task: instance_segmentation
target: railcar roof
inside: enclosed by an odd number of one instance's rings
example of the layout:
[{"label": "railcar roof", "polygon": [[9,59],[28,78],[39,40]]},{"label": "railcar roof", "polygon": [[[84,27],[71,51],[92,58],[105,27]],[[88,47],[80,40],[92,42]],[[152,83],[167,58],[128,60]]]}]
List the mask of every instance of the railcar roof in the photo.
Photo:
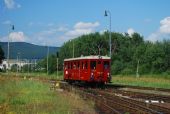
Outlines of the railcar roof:
[{"label": "railcar roof", "polygon": [[64,61],[80,60],[87,59],[100,59],[98,58],[103,59],[108,59],[109,61],[110,57],[106,56],[83,56],[81,57],[74,58],[64,59]]}]

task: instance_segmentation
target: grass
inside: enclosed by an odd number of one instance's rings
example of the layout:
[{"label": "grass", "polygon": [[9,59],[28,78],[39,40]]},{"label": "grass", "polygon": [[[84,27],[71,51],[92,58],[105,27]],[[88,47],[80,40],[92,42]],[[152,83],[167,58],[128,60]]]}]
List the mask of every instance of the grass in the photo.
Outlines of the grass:
[{"label": "grass", "polygon": [[50,79],[57,79],[62,80],[63,78],[63,71],[59,71],[58,75],[58,77],[56,72],[52,74],[48,74],[47,76],[47,73],[38,72],[24,73],[8,72],[10,73],[0,73],[0,75],[7,76],[24,76],[28,77],[26,76],[38,77]]},{"label": "grass", "polygon": [[5,114],[55,114],[66,114],[75,112],[80,111],[91,110],[94,114],[93,106],[84,101],[77,95],[73,93],[69,93],[64,91],[63,92],[53,91],[49,89],[49,84],[31,80],[22,80],[17,78],[13,78],[9,76],[5,77],[4,76],[0,76],[0,113]]},{"label": "grass", "polygon": [[156,76],[152,75],[148,75],[142,76],[138,78],[137,78],[134,76],[122,76],[118,75],[120,76],[112,76],[112,83],[117,84],[131,85],[134,86],[150,87],[159,88],[163,88],[170,89],[170,79],[166,77],[162,77],[157,75]]},{"label": "grass", "polygon": [[[138,78],[135,77],[135,75],[120,75],[112,76],[112,83],[116,84],[120,84],[136,86],[150,87],[161,88],[165,88],[170,89],[170,75],[165,74],[167,75],[159,74],[161,75],[142,75]],[[17,73],[19,74],[14,73],[10,73],[9,75],[18,76],[31,76],[44,78],[51,79],[58,79],[62,80],[63,78],[63,72],[61,71],[59,71],[59,76],[57,77],[56,73],[55,73],[48,75],[45,73],[29,73],[31,74],[25,73]],[[7,73],[3,73],[2,75],[7,75]],[[1,101],[1,97],[0,99]]]}]

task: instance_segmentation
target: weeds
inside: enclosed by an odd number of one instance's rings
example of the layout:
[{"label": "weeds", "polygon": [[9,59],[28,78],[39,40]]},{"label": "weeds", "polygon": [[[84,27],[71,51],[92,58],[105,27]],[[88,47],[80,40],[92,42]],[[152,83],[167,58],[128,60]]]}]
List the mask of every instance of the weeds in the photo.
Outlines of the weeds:
[{"label": "weeds", "polygon": [[117,84],[131,85],[136,86],[150,87],[161,88],[165,88],[170,89],[170,80],[162,77],[162,79],[160,75],[159,77],[157,76],[144,76],[137,78],[134,76],[112,76],[112,83]]},{"label": "weeds", "polygon": [[[63,92],[59,92],[50,90],[50,86],[49,84],[31,80],[15,79],[15,80],[10,77],[0,76],[0,80],[3,79],[3,81],[0,81],[0,113],[5,114],[7,113],[12,114],[63,114],[74,113],[78,110],[87,110],[91,109],[92,111],[93,107],[87,106],[87,104],[81,99],[76,95],[74,94]],[[95,112],[94,109],[93,112]]]}]

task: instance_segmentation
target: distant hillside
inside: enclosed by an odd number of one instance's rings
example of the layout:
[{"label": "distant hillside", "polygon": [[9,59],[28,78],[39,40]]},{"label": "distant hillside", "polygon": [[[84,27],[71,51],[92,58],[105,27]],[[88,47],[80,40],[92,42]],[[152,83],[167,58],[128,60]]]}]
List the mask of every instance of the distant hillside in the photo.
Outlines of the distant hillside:
[{"label": "distant hillside", "polygon": [[[24,42],[10,42],[10,59],[13,58],[11,59],[15,59],[17,58],[17,54],[21,53],[20,54],[21,58],[24,59],[41,59],[45,57],[46,57],[47,53],[47,47],[45,46],[40,46]],[[9,43],[5,42],[0,42],[0,46],[1,46],[5,54],[5,58],[7,58],[7,44]],[[56,54],[56,53],[59,49],[59,47],[49,47],[49,54]]]}]

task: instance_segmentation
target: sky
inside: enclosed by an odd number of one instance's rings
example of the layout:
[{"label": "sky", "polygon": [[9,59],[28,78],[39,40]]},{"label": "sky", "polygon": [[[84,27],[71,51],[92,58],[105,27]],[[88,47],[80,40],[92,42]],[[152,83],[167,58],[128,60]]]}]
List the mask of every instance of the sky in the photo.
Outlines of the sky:
[{"label": "sky", "polygon": [[[42,45],[56,46],[58,47],[63,45],[63,43],[82,35],[91,33],[98,32],[102,34],[104,31],[109,30],[109,17],[111,16],[111,31],[116,32],[134,34],[132,33],[137,32],[143,36],[145,40],[148,40],[153,42],[157,41],[161,41],[165,39],[170,39],[170,0],[0,0],[0,41],[3,42],[9,41],[14,42],[28,42],[33,44]],[[105,10],[109,11],[111,15],[108,15],[106,18],[104,15]],[[12,31],[12,25],[16,28]]]}]

